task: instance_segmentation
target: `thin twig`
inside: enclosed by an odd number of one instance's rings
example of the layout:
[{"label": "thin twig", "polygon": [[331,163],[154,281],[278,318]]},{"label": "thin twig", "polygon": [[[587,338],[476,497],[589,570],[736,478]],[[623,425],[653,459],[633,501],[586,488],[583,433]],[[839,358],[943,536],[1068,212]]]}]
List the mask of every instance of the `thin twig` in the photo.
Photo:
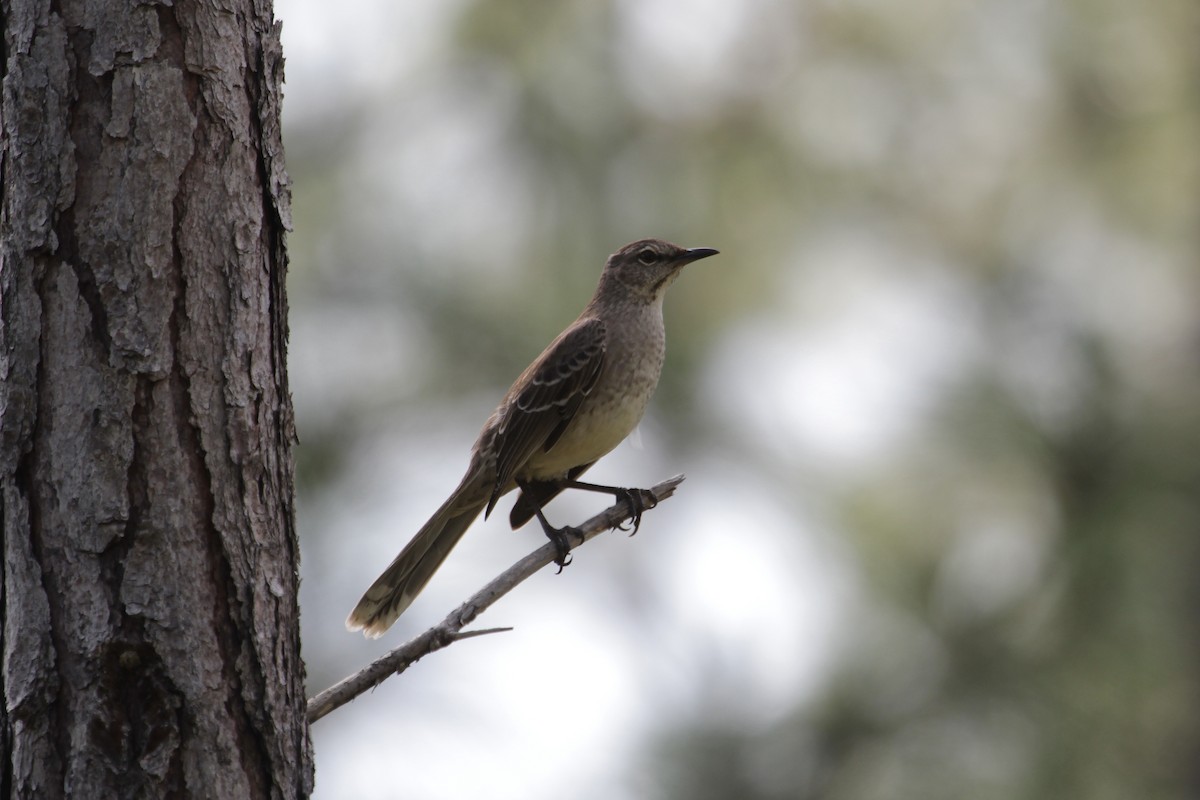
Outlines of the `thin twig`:
[{"label": "thin twig", "polygon": [[[495,628],[463,632],[463,628],[500,598],[543,567],[553,562],[557,554],[552,543],[548,543],[523,558],[493,580],[448,615],[443,621],[389,652],[361,670],[311,698],[307,705],[307,719],[310,724],[376,686],[394,674],[399,674],[425,655],[441,649],[458,640],[511,630],[511,628]],[[570,535],[570,548],[574,549],[603,532],[617,527],[633,516],[627,502],[621,500],[609,508],[593,517],[574,530],[579,533]],[[651,507],[673,495],[685,476],[679,475],[658,484],[647,491],[653,500],[645,505]]]}]

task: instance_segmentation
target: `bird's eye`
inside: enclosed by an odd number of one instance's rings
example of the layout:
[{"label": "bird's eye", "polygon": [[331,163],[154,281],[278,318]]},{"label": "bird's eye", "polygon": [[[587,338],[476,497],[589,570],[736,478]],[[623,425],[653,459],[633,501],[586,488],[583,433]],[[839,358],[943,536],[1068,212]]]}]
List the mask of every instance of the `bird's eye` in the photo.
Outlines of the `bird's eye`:
[{"label": "bird's eye", "polygon": [[640,251],[637,257],[639,262],[648,266],[656,263],[659,259],[658,253],[648,247]]}]

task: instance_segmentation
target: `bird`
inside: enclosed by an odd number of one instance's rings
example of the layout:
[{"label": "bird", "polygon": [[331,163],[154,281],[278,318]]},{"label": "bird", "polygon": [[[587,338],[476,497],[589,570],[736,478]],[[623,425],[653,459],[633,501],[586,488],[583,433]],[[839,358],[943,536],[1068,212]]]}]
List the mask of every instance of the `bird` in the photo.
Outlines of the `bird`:
[{"label": "bird", "polygon": [[664,295],[686,265],[719,253],[710,247],[686,248],[658,239],[644,239],[623,246],[607,258],[594,295],[574,322],[561,332],[515,381],[484,425],[472,448],[469,466],[457,487],[363,595],[347,619],[346,627],[374,639],[384,634],[419,594],[478,515],[489,516],[502,496],[517,488],[520,493],[509,515],[514,530],[536,517],[548,538],[555,544],[560,571],[569,562],[568,527],[556,528],[548,522],[542,507],[567,488],[611,494],[628,502],[635,531],[648,492],[581,482],[578,477],[625,439],[639,423],[659,381],[665,353],[665,331],[662,312]]}]

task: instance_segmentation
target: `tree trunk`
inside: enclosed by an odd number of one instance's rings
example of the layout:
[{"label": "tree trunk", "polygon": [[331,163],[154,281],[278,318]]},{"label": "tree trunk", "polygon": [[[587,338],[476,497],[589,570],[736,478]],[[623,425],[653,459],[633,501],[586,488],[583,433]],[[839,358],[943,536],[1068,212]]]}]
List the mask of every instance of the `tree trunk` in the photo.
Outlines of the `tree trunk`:
[{"label": "tree trunk", "polygon": [[128,4],[109,0],[5,0],[0,217],[0,514],[4,560],[0,592],[2,675],[0,798],[127,797],[297,798],[309,795],[312,779],[299,645],[296,541],[293,518],[292,411],[286,377],[285,229],[288,199],[279,128],[282,57],[270,2]]}]

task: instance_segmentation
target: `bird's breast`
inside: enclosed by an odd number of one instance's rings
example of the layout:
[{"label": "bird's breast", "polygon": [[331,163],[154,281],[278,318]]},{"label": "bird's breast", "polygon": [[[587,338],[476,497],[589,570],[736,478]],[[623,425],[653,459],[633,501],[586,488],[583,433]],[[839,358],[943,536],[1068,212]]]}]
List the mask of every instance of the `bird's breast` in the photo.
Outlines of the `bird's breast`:
[{"label": "bird's breast", "polygon": [[573,467],[594,462],[620,444],[639,424],[658,383],[665,352],[665,339],[660,315],[652,315],[647,319],[634,321],[612,336],[606,346],[604,371],[558,442],[547,452],[535,453],[522,471],[523,478],[548,479],[564,476]]}]

